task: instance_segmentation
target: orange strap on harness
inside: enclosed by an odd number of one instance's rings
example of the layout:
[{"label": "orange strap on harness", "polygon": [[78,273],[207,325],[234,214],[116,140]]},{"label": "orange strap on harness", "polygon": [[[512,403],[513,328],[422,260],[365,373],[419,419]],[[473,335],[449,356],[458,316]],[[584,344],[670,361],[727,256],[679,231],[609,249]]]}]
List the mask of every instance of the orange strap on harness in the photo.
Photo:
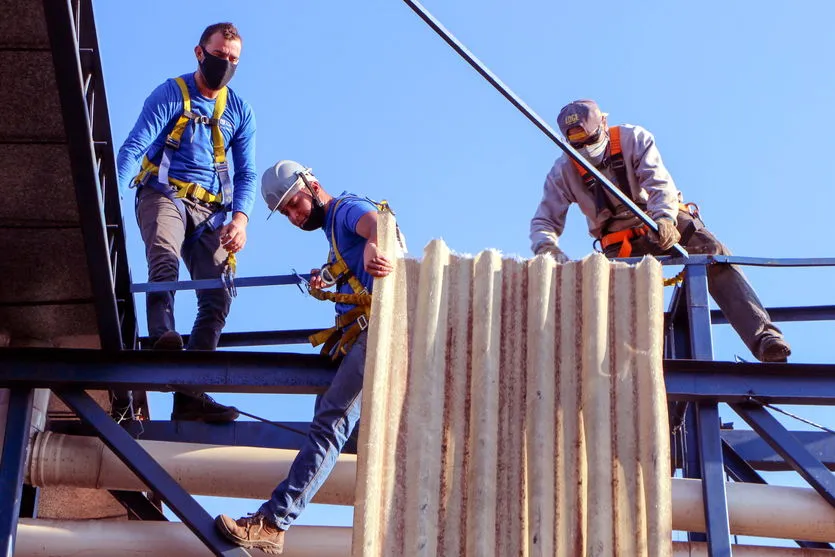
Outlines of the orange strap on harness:
[{"label": "orange strap on harness", "polygon": [[[609,146],[608,163],[615,175],[614,183],[625,196],[631,199],[632,195],[630,191],[627,173],[621,143],[621,129],[618,125],[608,129],[609,139]],[[607,208],[614,214],[615,207],[602,186],[595,177],[575,160],[570,159],[581,178],[585,187],[594,194],[597,213]]]},{"label": "orange strap on harness", "polygon": [[650,229],[645,225],[610,233],[603,236],[600,241],[602,250],[620,242],[621,246],[616,257],[621,258],[629,257],[632,252],[632,246],[629,240],[639,237],[647,235]]}]

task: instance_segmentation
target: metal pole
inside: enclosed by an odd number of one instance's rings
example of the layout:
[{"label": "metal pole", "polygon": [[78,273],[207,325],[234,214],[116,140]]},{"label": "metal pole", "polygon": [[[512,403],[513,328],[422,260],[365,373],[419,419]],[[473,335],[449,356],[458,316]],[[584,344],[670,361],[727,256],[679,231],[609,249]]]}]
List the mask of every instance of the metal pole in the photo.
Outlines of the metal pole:
[{"label": "metal pole", "polygon": [[[652,230],[657,232],[657,224],[592,165],[566,142],[561,139],[548,124],[529,107],[458,40],[416,0],[403,0],[409,7],[501,94],[572,159],[592,174],[605,188],[610,194],[614,196],[622,203],[646,225]],[[679,243],[673,247],[682,257],[688,257],[688,253]]]},{"label": "metal pole", "polygon": [[0,554],[9,557],[13,555],[22,496],[26,448],[29,440],[34,394],[32,389],[16,388],[10,390],[5,426],[5,436],[2,448],[2,460],[0,460]]},{"label": "metal pole", "polygon": [[[730,529],[720,433],[720,421],[717,401],[706,401],[691,404],[691,418],[695,414],[699,467],[701,471],[708,550],[710,557],[731,556]],[[708,291],[707,264],[685,266],[685,285],[688,317],[690,328],[691,357],[696,360],[713,361],[712,341]]]}]

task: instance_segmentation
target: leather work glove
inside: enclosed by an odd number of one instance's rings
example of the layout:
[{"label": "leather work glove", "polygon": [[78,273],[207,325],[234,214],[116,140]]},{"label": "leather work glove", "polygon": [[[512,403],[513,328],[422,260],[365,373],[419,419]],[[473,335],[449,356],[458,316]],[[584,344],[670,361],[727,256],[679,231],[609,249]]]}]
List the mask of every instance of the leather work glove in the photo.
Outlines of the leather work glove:
[{"label": "leather work glove", "polygon": [[675,221],[667,217],[663,217],[656,220],[658,230],[657,234],[654,234],[654,240],[660,250],[667,251],[681,239],[681,236],[677,229]]},{"label": "leather work glove", "polygon": [[550,254],[554,258],[556,262],[561,264],[566,263],[570,260],[566,254],[558,247],[556,245],[544,244],[537,248],[536,255],[545,254]]}]

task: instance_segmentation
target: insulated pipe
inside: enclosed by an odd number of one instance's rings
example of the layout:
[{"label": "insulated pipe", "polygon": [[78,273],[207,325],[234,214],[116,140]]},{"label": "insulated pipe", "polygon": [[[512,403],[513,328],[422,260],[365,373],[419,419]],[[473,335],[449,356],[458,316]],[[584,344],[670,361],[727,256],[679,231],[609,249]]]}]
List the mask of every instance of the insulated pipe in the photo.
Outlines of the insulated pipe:
[{"label": "insulated pipe", "polygon": [[[785,547],[774,547],[747,545],[731,545],[734,557],[831,557],[835,556],[835,551],[823,549],[809,549]],[[710,557],[708,551],[706,543],[674,542],[672,557]]]},{"label": "insulated pipe", "polygon": [[[204,557],[208,550],[184,524],[172,522],[134,521],[104,521],[94,520],[70,521],[31,519],[20,519],[16,538],[15,557],[110,557],[117,555],[124,557]],[[351,553],[351,527],[294,526],[287,531],[283,557],[348,557]],[[833,557],[835,551],[827,550],[741,545],[732,545],[734,557]],[[708,557],[707,545],[703,543],[674,542],[672,557]]]},{"label": "insulated pipe", "polygon": [[[21,519],[18,526],[14,557],[145,557],[204,557],[210,553],[206,546],[182,523],[146,521],[107,521],[93,520],[71,521],[32,519]],[[283,557],[349,557],[351,552],[351,527],[294,526],[286,533]],[[250,550],[252,556],[263,555],[260,551]]]},{"label": "insulated pipe", "polygon": [[[224,446],[139,440],[139,444],[189,493],[197,495],[212,495],[266,500],[279,482],[286,477],[298,451],[237,446]],[[27,470],[27,481],[32,485],[43,487],[57,485],[76,487],[138,491],[147,490],[146,486],[96,437],[76,436],[44,432],[35,437]],[[340,455],[334,470],[313,501],[321,503],[353,505],[356,471],[356,455]]]},{"label": "insulated pipe", "polygon": [[[810,488],[790,487],[730,482],[726,484],[731,534],[800,540],[827,542],[835,541],[835,510],[817,492]],[[673,478],[672,483],[673,530],[704,532],[705,528],[701,480]]]},{"label": "insulated pipe", "polygon": [[[266,499],[277,483],[285,477],[297,452],[289,450],[147,441],[139,442],[190,494]],[[814,489],[742,483],[727,483],[727,489],[731,534],[827,542],[835,540],[835,511]],[[140,491],[147,489],[98,438],[44,432],[36,437],[27,470],[29,482],[37,486],[61,485],[78,487]],[[673,478],[672,485],[673,529],[700,532],[705,531],[701,481]],[[314,502],[347,505],[353,505],[356,473],[356,456],[341,455],[334,471],[314,498]]]}]

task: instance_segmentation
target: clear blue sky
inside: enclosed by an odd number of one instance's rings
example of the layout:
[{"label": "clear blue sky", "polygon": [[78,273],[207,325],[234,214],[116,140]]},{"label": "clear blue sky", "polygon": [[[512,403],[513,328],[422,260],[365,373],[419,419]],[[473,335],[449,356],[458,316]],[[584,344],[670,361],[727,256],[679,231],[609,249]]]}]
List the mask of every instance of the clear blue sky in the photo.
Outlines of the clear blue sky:
[{"label": "clear blue sky", "polygon": [[[528,257],[528,222],[541,196],[543,179],[560,151],[442,42],[403,2],[375,0],[361,2],[151,1],[136,3],[94,1],[114,140],[118,148],[133,124],[145,97],[164,79],[197,69],[193,49],[205,25],[220,21],[234,21],[244,38],[241,62],[231,86],[254,106],[258,125],[257,172],[286,157],[312,167],[325,188],[334,193],[348,190],[391,201],[415,256],[431,238],[442,237],[456,251],[474,253],[488,247]],[[833,5],[824,1],[754,3],[709,1],[696,3],[642,2],[557,3],[542,0],[425,2],[426,7],[552,126],[561,106],[576,98],[595,98],[613,123],[639,124],[653,132],[665,162],[687,201],[698,202],[707,226],[739,256],[830,257],[825,223],[831,220],[835,135],[830,132],[835,82],[831,69]],[[268,221],[259,195],[248,231],[250,240],[239,258],[239,276],[273,275],[319,267],[327,253],[323,235],[296,230],[280,217]],[[240,289],[226,331],[310,328],[330,325],[332,307],[301,295],[295,287]],[[830,304],[834,270],[747,270],[766,306]],[[832,362],[832,323],[784,324],[795,362]],[[222,400],[274,419],[307,420],[312,413],[307,397],[219,396]],[[147,280],[143,250],[133,215],[133,191],[123,201],[133,281]],[[561,246],[575,259],[590,253],[592,244],[584,220],[575,207],[571,212]],[[714,327],[715,359],[752,358],[727,325]],[[349,511],[311,508],[299,523],[350,524]],[[240,514],[257,509],[258,503],[204,499],[210,513]],[[194,314],[194,297],[180,293],[176,313],[180,332],[189,332]],[[152,418],[165,419],[170,411],[170,395],[152,396]],[[144,297],[137,296],[141,326],[144,332]],[[832,417],[820,411],[811,415],[820,421]]]}]

